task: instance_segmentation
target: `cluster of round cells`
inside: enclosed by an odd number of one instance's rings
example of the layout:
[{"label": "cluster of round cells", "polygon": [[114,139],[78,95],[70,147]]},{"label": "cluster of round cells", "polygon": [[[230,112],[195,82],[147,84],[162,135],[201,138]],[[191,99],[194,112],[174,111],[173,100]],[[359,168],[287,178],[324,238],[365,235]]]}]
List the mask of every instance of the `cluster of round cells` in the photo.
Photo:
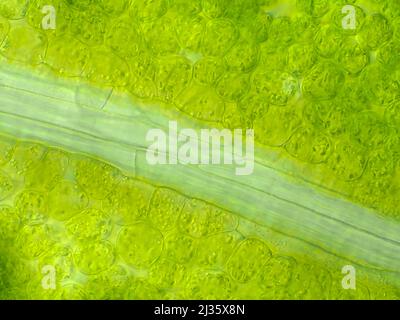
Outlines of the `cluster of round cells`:
[{"label": "cluster of round cells", "polygon": [[[3,137],[0,142],[2,152],[0,159],[0,290],[2,298],[133,299],[176,298],[202,299],[265,298],[359,298],[388,297],[388,287],[367,281],[361,277],[357,283],[358,291],[342,289],[340,268],[325,267],[323,263],[310,262],[307,258],[285,253],[279,244],[268,241],[262,236],[241,231],[241,218],[204,201],[187,197],[167,188],[162,188],[125,176],[117,169],[96,160],[35,144],[11,140]],[[54,268],[54,287],[46,287],[46,268]]]},{"label": "cluster of round cells", "polygon": [[[50,70],[61,77],[80,78],[96,85],[128,91],[139,100],[162,103],[166,108],[174,108],[201,121],[230,128],[254,128],[256,140],[263,145],[281,150],[324,176],[323,180],[348,197],[389,215],[398,216],[399,186],[400,64],[400,6],[398,1],[293,0],[280,7],[275,0],[54,0],[8,0],[0,2],[0,54],[10,61]],[[237,231],[240,223],[234,215],[202,201],[185,197],[172,190],[160,188],[123,176],[115,169],[100,162],[41,147],[2,140],[0,159],[1,250],[8,253],[0,256],[1,285],[8,289],[0,294],[40,297],[150,298],[158,297],[191,298],[240,298],[337,297],[352,293],[336,288],[340,283],[330,271],[282,254],[272,245],[256,237],[248,237]],[[42,290],[42,265],[56,265],[58,290]],[[356,28],[349,30],[342,27],[342,7],[350,3],[356,10]],[[56,29],[42,30],[43,6],[54,5],[56,16]],[[372,294],[360,284],[357,297],[368,297]]]},{"label": "cluster of round cells", "polygon": [[[0,6],[0,54],[11,60],[51,69],[60,76],[81,78],[97,85],[127,90],[138,99],[154,102],[161,102],[168,108],[175,108],[199,120],[229,128],[254,128],[256,140],[261,144],[278,149],[314,171],[326,176],[330,186],[351,199],[385,214],[398,217],[399,213],[400,186],[396,182],[399,171],[399,110],[400,72],[399,68],[400,32],[399,6],[398,1],[353,0],[349,1],[305,0],[276,1],[272,0],[131,0],[83,0],[52,0],[56,16],[55,30],[43,30],[43,7],[48,5],[47,0],[20,1],[4,1]],[[342,7],[350,4],[354,10],[355,29],[344,29]]]}]

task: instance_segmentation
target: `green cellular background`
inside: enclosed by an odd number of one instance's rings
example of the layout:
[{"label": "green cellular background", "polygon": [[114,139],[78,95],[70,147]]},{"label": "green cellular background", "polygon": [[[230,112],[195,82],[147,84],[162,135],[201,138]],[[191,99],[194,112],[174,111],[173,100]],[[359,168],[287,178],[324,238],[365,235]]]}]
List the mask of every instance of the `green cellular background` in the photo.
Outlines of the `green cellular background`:
[{"label": "green cellular background", "polygon": [[[400,299],[400,0],[89,0],[1,0],[0,5],[0,299]],[[168,128],[168,120],[178,121],[180,128],[253,128],[255,133],[255,170],[251,176],[235,176],[233,166],[149,166],[145,159],[145,134],[149,128]],[[350,265],[356,269],[356,290],[342,288],[343,266]],[[56,30],[43,30],[44,6],[53,5],[56,15]],[[355,7],[355,29],[343,29],[344,5]],[[55,268],[55,288],[49,288],[49,276]]]}]

